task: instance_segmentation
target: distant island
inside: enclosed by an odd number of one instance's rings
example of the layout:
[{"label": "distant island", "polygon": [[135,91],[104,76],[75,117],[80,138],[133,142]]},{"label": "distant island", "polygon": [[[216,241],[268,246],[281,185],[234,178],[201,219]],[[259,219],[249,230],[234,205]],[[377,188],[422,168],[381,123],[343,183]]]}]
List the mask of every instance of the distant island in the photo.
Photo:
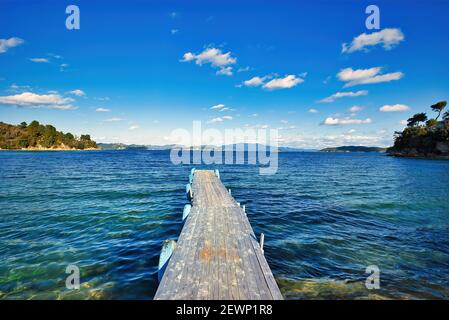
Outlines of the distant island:
[{"label": "distant island", "polygon": [[438,120],[447,103],[446,101],[442,101],[435,104],[430,107],[433,111],[437,112],[437,117],[429,119],[426,113],[418,113],[408,119],[407,127],[401,132],[395,132],[395,138],[394,145],[390,148],[388,148],[387,153],[392,156],[403,157],[433,158],[436,159],[449,159],[449,110],[444,114],[442,122]]},{"label": "distant island", "polygon": [[56,128],[50,125],[45,125],[41,124],[37,121],[33,121],[29,124],[23,122],[18,125],[13,125],[1,122],[0,123],[0,150],[84,150],[93,150],[98,149],[96,142],[91,139],[90,135],[83,135],[77,137],[70,133],[65,133],[56,130]]},{"label": "distant island", "polygon": [[[202,150],[212,150],[218,147],[216,146],[207,145],[186,147],[184,146],[174,144],[157,146],[159,145],[141,145],[133,144],[129,145],[121,143],[98,143],[98,147],[103,150],[165,150],[170,150],[176,148],[187,148],[195,151]],[[242,150],[247,152],[249,150],[257,150],[262,147],[267,148],[271,148],[269,147],[258,144],[238,143],[239,144],[228,145],[224,145],[220,147],[225,151],[229,149],[236,150]],[[278,152],[315,152],[318,150],[310,149],[306,149],[290,147],[283,147],[281,146],[274,149]]]},{"label": "distant island", "polygon": [[325,148],[320,150],[320,152],[384,152],[388,149],[384,148],[376,147],[356,146],[340,146],[342,147]]}]

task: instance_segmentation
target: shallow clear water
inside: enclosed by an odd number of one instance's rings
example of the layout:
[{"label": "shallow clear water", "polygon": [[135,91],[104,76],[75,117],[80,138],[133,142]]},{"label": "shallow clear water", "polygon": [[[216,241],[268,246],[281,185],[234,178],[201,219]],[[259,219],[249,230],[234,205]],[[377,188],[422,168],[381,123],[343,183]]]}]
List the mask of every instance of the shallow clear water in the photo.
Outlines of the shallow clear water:
[{"label": "shallow clear water", "polygon": [[[248,216],[256,234],[265,233],[265,255],[285,297],[291,299],[306,299],[449,298],[449,161],[398,159],[375,153],[281,153],[278,174],[271,176],[259,176],[258,167],[247,165],[199,166],[195,168],[220,169],[222,181],[231,189],[236,200],[246,205]],[[151,299],[157,287],[157,264],[162,241],[180,235],[182,210],[185,201],[184,192],[191,166],[175,166],[170,163],[168,151],[93,151],[89,152],[0,152],[0,299]],[[81,273],[81,289],[73,291],[65,289],[66,267],[70,264],[79,265]],[[365,267],[376,264],[381,270],[379,290],[366,290],[365,285]]]}]

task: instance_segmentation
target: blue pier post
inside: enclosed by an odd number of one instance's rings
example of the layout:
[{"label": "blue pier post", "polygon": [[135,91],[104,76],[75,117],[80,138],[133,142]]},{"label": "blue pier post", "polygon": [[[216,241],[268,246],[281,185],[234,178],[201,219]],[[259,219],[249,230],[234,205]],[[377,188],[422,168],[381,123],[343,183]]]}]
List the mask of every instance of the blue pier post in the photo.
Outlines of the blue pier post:
[{"label": "blue pier post", "polygon": [[176,241],[174,240],[164,240],[161,252],[159,259],[158,270],[158,281],[160,282],[162,278],[167,266],[170,259],[176,247]]},{"label": "blue pier post", "polygon": [[190,204],[186,204],[184,207],[182,219],[184,222],[185,220],[188,216],[189,215],[191,210],[191,206]]}]

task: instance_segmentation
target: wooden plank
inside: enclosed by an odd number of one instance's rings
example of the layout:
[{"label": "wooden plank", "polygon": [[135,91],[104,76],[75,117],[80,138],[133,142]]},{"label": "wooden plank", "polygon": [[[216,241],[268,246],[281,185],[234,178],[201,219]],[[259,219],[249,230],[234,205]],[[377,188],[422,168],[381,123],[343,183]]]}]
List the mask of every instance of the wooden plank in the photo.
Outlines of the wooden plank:
[{"label": "wooden plank", "polygon": [[169,262],[154,299],[173,299],[178,300],[203,299],[226,300],[248,299],[252,300],[261,299],[283,299],[281,294],[262,251],[259,246],[246,215],[221,182],[211,170],[197,170],[194,175],[192,187],[193,195],[192,210],[186,221],[178,241],[177,246]]}]

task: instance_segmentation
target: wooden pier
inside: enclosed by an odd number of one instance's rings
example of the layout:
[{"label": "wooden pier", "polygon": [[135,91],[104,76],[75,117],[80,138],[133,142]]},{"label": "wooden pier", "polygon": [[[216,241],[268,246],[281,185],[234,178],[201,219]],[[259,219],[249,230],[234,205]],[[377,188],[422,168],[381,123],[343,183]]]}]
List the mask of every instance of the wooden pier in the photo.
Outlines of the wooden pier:
[{"label": "wooden pier", "polygon": [[263,253],[260,244],[257,240],[244,211],[221,182],[218,174],[208,170],[196,170],[193,175],[191,191],[192,201],[191,209],[172,255],[167,265],[154,299],[165,300],[278,300],[283,298]]}]

